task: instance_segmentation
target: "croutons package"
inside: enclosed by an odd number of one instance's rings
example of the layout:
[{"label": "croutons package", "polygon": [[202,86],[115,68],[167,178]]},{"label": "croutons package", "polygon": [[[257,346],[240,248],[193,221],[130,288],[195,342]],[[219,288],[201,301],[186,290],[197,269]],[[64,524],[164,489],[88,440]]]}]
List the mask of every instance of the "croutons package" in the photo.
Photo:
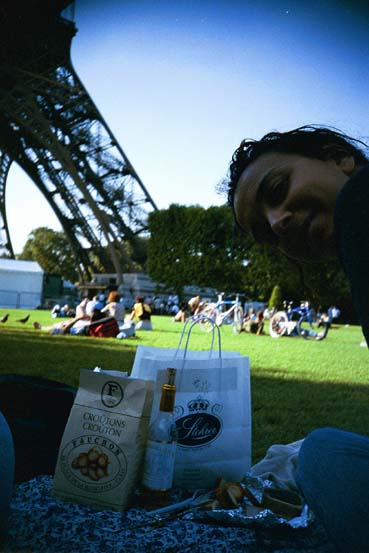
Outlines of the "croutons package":
[{"label": "croutons package", "polygon": [[153,382],[130,377],[118,372],[82,370],[80,376],[80,384],[61,442],[54,478],[53,495],[58,498],[91,506],[100,509],[125,510],[128,506],[130,495],[137,481],[142,462],[146,442],[153,397]]}]

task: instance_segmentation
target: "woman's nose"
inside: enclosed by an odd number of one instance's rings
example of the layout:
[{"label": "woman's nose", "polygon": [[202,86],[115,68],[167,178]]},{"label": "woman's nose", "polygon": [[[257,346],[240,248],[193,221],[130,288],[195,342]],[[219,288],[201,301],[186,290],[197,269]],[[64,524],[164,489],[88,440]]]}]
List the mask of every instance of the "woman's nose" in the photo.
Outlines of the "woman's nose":
[{"label": "woman's nose", "polygon": [[272,211],[267,214],[268,221],[272,230],[274,234],[280,237],[284,236],[288,232],[291,225],[293,217],[291,211],[283,211],[277,210],[279,211]]}]

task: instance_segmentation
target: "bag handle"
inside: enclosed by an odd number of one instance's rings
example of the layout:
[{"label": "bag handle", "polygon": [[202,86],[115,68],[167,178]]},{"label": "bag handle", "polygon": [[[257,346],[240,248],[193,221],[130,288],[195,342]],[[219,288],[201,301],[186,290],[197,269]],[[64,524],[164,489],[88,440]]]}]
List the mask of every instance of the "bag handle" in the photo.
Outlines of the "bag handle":
[{"label": "bag handle", "polygon": [[[185,364],[188,347],[189,342],[192,330],[195,325],[201,322],[205,321],[210,323],[212,327],[212,337],[210,349],[210,353],[209,358],[211,357],[214,350],[215,328],[217,332],[218,344],[218,355],[221,364],[221,339],[219,327],[217,326],[215,320],[205,315],[200,314],[190,318],[185,322],[174,358],[176,358],[180,350],[186,331],[187,331],[187,335],[185,344],[184,348],[184,352],[182,368],[183,369]],[[188,331],[187,330],[188,325],[190,325]]]},{"label": "bag handle", "polygon": [[[187,328],[190,324],[192,330],[193,325],[202,321],[209,321],[212,327],[212,339],[210,349],[210,357],[212,353],[214,346],[214,328],[217,327],[219,331],[219,329],[213,319],[207,316],[200,314],[198,314],[187,319],[184,324],[176,352],[174,356],[176,358],[178,353],[180,350],[184,336],[188,332]],[[220,345],[220,338],[218,335],[218,341]]]}]

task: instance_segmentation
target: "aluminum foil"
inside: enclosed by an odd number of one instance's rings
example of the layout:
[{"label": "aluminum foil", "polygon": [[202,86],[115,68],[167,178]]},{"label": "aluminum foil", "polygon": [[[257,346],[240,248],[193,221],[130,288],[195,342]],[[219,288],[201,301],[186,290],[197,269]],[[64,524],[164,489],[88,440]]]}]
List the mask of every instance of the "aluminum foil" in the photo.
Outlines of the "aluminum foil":
[{"label": "aluminum foil", "polygon": [[[215,522],[218,524],[240,526],[244,527],[259,526],[270,528],[285,525],[295,529],[307,528],[314,521],[314,516],[311,510],[304,503],[301,515],[291,518],[286,518],[273,512],[269,509],[265,509],[255,515],[251,516],[246,513],[246,506],[252,503],[245,497],[239,507],[235,509],[201,510],[197,509],[186,514],[183,518],[206,522]],[[253,494],[258,501],[261,501],[264,490],[275,485],[271,481],[247,475],[243,478],[242,482]]]}]

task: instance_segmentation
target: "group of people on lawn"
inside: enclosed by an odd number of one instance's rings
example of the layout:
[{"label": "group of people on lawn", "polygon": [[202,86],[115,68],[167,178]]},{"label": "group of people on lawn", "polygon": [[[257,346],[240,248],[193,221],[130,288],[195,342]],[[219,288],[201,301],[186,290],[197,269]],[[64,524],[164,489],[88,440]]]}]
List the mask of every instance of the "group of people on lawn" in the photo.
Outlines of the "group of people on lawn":
[{"label": "group of people on lawn", "polygon": [[[78,304],[74,318],[56,323],[51,326],[42,326],[39,322],[34,322],[33,325],[36,330],[43,330],[53,334],[89,335],[89,330],[92,324],[98,322],[102,324],[111,320],[111,318],[115,319],[120,329],[127,329],[135,324],[135,330],[152,330],[151,313],[151,307],[145,303],[143,296],[137,296],[135,303],[129,316],[125,318],[125,309],[124,305],[121,301],[121,294],[117,291],[110,291],[106,305],[104,305],[98,297],[90,298],[86,297]],[[134,323],[138,319],[137,325]]]}]

